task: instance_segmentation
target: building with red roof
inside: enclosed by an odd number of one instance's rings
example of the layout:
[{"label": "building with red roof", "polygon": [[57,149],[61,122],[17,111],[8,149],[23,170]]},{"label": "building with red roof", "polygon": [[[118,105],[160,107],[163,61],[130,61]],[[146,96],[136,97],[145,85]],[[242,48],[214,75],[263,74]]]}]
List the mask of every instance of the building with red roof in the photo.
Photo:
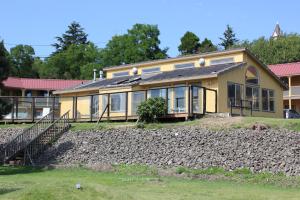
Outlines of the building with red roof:
[{"label": "building with red roof", "polygon": [[87,82],[87,80],[73,80],[51,79],[42,79],[26,78],[8,77],[4,82],[3,80],[4,89],[1,91],[0,96],[48,96],[52,94],[52,91],[59,90],[61,90],[73,87],[77,85],[83,84]]},{"label": "building with red roof", "polygon": [[287,109],[293,109],[299,112],[300,112],[300,62],[294,62],[292,63],[285,63],[281,64],[269,65],[269,67],[273,73],[274,73],[289,86],[289,90],[285,91],[284,92],[283,96],[284,102],[284,107]]}]

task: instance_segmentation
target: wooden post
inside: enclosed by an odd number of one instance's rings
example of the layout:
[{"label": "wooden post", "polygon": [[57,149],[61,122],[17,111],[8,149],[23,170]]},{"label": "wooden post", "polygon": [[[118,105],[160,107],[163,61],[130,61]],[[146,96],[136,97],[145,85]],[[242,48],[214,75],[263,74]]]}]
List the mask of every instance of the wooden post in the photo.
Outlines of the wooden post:
[{"label": "wooden post", "polygon": [[191,88],[193,87],[189,86],[188,87],[188,117],[192,116],[191,115],[191,106],[192,108],[191,103]]},{"label": "wooden post", "polygon": [[20,97],[15,97],[16,111],[15,109],[16,117],[17,121],[18,119],[18,105],[19,103],[18,98]]},{"label": "wooden post", "polygon": [[166,100],[165,98],[166,106],[166,111],[168,115],[168,91],[169,93],[168,88],[166,88]]},{"label": "wooden post", "polygon": [[231,98],[229,104],[230,102],[230,116],[232,116],[233,110],[233,104]]},{"label": "wooden post", "polygon": [[215,113],[219,112],[217,110],[218,104],[217,91],[215,89]]},{"label": "wooden post", "polygon": [[124,93],[126,94],[126,100],[125,103],[126,101],[125,108],[125,119],[127,122],[128,118],[128,92]]},{"label": "wooden post", "polygon": [[35,97],[32,97],[32,122],[36,121],[35,120]]},{"label": "wooden post", "polygon": [[74,121],[77,121],[77,102],[78,98],[79,97],[75,96],[75,104],[74,108],[75,106],[74,111],[75,109],[74,116]]},{"label": "wooden post", "polygon": [[243,116],[243,103],[241,99],[240,102],[240,116]]},{"label": "wooden post", "polygon": [[[54,122],[55,114],[55,98],[53,95],[52,102],[53,100],[52,105],[52,122]],[[46,97],[49,98],[51,97]]]},{"label": "wooden post", "polygon": [[93,118],[93,107],[94,109],[93,100],[94,96],[92,95],[91,94],[90,103],[90,122],[92,122]]},{"label": "wooden post", "polygon": [[12,116],[11,114],[12,123],[14,123],[14,117],[15,113],[14,115],[15,109],[14,111],[15,103],[15,98],[12,98]]},{"label": "wooden post", "polygon": [[251,100],[250,103],[251,115],[252,116],[253,105]]},{"label": "wooden post", "polygon": [[203,88],[203,113],[205,116],[206,110],[206,88]]},{"label": "wooden post", "polygon": [[107,120],[110,120],[110,94],[108,94],[107,97],[107,107],[108,105],[107,110]]}]

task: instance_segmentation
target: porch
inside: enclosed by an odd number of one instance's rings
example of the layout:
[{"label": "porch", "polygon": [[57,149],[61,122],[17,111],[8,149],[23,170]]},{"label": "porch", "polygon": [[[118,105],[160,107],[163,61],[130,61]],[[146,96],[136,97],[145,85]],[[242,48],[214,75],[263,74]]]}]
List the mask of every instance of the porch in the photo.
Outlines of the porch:
[{"label": "porch", "polygon": [[205,113],[217,113],[217,92],[216,90],[194,85],[188,85],[184,86],[168,87],[144,90],[140,90],[87,95],[83,96],[55,97],[56,96],[48,97],[0,97],[0,99],[4,100],[12,106],[11,113],[5,116],[1,121],[4,122],[34,122],[38,120],[47,113],[53,110],[54,118],[58,118],[63,113],[70,110],[70,119],[75,122],[82,122],[87,121],[92,122],[110,120],[120,120],[124,121],[131,120],[136,120],[138,117],[136,113],[139,105],[148,98],[155,97],[161,97],[165,99],[167,107],[167,113],[163,118],[185,118],[183,119],[196,118],[205,115]]}]

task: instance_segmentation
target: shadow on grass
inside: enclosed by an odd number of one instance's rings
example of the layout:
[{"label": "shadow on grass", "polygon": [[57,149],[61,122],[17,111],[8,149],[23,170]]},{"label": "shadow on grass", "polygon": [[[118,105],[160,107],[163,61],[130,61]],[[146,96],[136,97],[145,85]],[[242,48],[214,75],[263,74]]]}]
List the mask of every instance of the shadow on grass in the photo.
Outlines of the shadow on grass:
[{"label": "shadow on grass", "polygon": [[20,189],[18,188],[0,188],[0,195],[2,195],[8,193],[14,192]]},{"label": "shadow on grass", "polygon": [[45,171],[42,169],[44,168],[38,167],[21,166],[0,166],[0,175],[11,175],[22,174],[37,173]]}]

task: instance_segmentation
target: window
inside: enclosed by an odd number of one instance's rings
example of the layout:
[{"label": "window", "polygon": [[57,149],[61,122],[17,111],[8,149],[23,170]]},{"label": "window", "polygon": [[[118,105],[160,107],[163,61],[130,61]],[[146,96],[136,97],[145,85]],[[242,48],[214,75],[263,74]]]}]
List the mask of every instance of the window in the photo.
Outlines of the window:
[{"label": "window", "polygon": [[144,101],[145,101],[145,92],[133,92],[132,95],[132,114],[136,114],[138,106]]},{"label": "window", "polygon": [[274,100],[274,91],[269,89],[262,89],[262,107],[263,111],[274,112],[275,109],[273,108],[275,107]]},{"label": "window", "polygon": [[259,80],[258,73],[255,67],[251,66],[249,68],[248,66],[245,77],[246,81],[246,84],[258,85],[259,84]]},{"label": "window", "polygon": [[183,87],[176,87],[178,88],[174,88],[174,111],[177,112],[185,112],[185,89],[187,88]]},{"label": "window", "polygon": [[113,73],[113,77],[120,77],[125,76],[129,76],[129,72],[127,71],[125,72],[119,72]]},{"label": "window", "polygon": [[213,59],[210,61],[210,65],[216,65],[220,64],[233,63],[234,62],[234,58],[233,57],[229,57],[229,58]]},{"label": "window", "polygon": [[148,97],[150,98],[161,97],[165,99],[166,99],[166,89],[152,89],[148,91]]},{"label": "window", "polygon": [[145,74],[156,73],[160,72],[160,67],[152,67],[154,68],[150,68],[142,69],[142,73]]},{"label": "window", "polygon": [[242,97],[242,88],[240,84],[232,83],[228,83],[227,89],[228,91],[228,106],[232,105],[233,106],[240,106],[240,104]]},{"label": "window", "polygon": [[111,112],[124,112],[125,110],[125,93],[120,93],[116,94],[111,94]]},{"label": "window", "polygon": [[190,68],[195,67],[195,64],[193,63],[185,63],[183,64],[178,64],[174,65],[175,69],[177,69]]},{"label": "window", "polygon": [[199,95],[200,89],[197,87],[193,87],[192,90],[192,100],[193,112],[198,113],[196,112],[200,112],[200,108]]},{"label": "window", "polygon": [[259,88],[257,87],[246,86],[246,100],[251,101],[252,103],[252,109],[255,110],[259,110]]}]

